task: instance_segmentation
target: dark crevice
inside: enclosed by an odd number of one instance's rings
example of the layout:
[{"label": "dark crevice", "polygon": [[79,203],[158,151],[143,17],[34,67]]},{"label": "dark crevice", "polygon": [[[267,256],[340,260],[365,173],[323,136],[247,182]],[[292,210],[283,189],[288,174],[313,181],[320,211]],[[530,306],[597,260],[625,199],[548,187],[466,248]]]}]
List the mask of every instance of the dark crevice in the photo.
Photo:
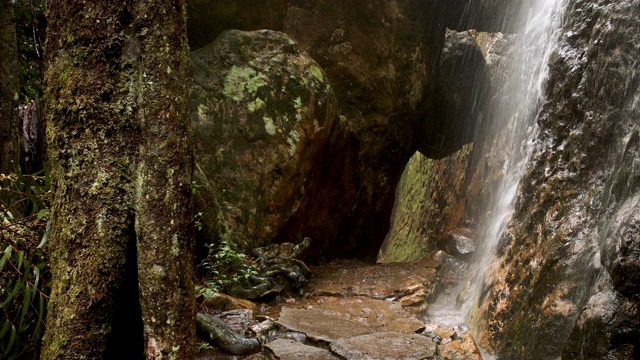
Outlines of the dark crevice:
[{"label": "dark crevice", "polygon": [[116,303],[114,307],[114,312],[112,326],[112,330],[107,341],[107,352],[104,359],[124,360],[122,359],[144,359],[144,343],[142,313],[139,299],[137,254],[136,243],[136,238],[133,218],[130,222],[129,239],[127,246],[124,276],[122,287],[120,288]]}]

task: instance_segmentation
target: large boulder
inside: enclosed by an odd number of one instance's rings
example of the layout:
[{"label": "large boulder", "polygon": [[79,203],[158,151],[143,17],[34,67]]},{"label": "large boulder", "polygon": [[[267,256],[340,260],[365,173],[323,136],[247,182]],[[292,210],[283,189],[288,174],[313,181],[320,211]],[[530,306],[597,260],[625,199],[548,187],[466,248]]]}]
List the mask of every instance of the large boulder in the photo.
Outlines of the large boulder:
[{"label": "large boulder", "polygon": [[[249,32],[232,30],[224,33],[213,43],[192,53],[190,59],[190,69],[192,77],[191,102],[197,164],[196,179],[212,193],[211,200],[217,199],[222,220],[236,242],[249,247],[261,246],[272,242],[283,225],[296,215],[305,196],[310,172],[319,162],[337,118],[334,94],[322,69],[305,52],[301,51],[295,41],[283,33],[268,30]],[[208,219],[203,226],[215,225],[215,219]],[[217,214],[218,210],[214,207],[203,211]]]},{"label": "large boulder", "polygon": [[437,160],[429,159],[418,152],[409,160],[398,186],[391,222],[391,228],[381,248],[378,261],[387,263],[392,262],[403,262],[419,260],[427,255],[430,251],[443,247],[441,243],[444,235],[471,220],[465,212],[465,205],[476,198],[469,195],[469,181],[466,170],[471,167],[469,161],[473,146],[468,144],[460,151],[443,159]]},{"label": "large boulder", "polygon": [[[260,240],[293,241],[307,237],[312,237],[315,257],[354,256],[374,258],[388,228],[395,187],[405,163],[428,131],[429,94],[433,84],[432,78],[445,31],[443,23],[426,21],[423,14],[436,15],[443,6],[437,0],[420,4],[413,2],[379,0],[375,2],[322,0],[318,1],[287,1],[286,15],[267,25],[281,29],[296,41],[301,50],[306,51],[323,69],[339,100],[337,105],[340,120],[332,126],[328,141],[324,143],[322,159],[309,168],[298,171],[305,179],[304,196],[298,197],[288,194],[279,197],[275,203],[258,198],[266,194],[263,190],[254,189],[256,200],[246,201],[248,196],[218,194],[223,212],[235,233],[237,225],[262,229],[242,232],[259,236]],[[192,22],[192,33],[219,33],[218,24],[224,23],[245,28],[266,25],[260,22],[247,21],[241,24],[229,17],[232,11],[219,1],[200,2],[194,1],[191,8],[210,12],[210,22]],[[200,160],[204,172],[234,171],[244,166],[248,177],[259,178],[251,172],[257,165],[230,163],[228,170],[219,161],[214,170]],[[261,80],[257,75],[237,73],[237,69],[231,72],[236,84],[250,91]],[[269,2],[254,8],[233,10],[247,18],[258,8],[265,13],[280,13],[281,2]],[[231,123],[243,123],[232,118],[238,114],[249,113],[249,108],[225,115]],[[242,107],[244,102],[256,102],[255,95],[236,100],[234,107]],[[203,103],[212,112],[215,107],[194,99],[194,117]],[[196,120],[196,132],[203,132],[206,127],[204,121]],[[284,212],[277,221],[265,221],[264,213],[272,219],[279,210]],[[218,89],[210,88],[215,93],[224,87],[224,80],[217,80]],[[270,205],[265,211],[253,205],[260,202]],[[253,222],[244,224],[232,218],[239,216]],[[279,107],[261,98],[268,109]],[[247,242],[249,236],[242,235],[241,240]],[[264,140],[274,140],[264,133]],[[196,147],[203,142],[196,137]],[[226,63],[233,63],[236,59],[226,59]],[[223,57],[226,49],[217,52]],[[234,0],[228,6],[241,3]],[[301,194],[298,187],[292,193]],[[237,180],[246,185],[248,180]],[[228,69],[233,67],[219,62]],[[239,50],[230,48],[232,54]],[[202,48],[195,53],[202,54]]]},{"label": "large boulder", "polygon": [[[375,258],[387,232],[397,184],[407,161],[417,149],[423,149],[428,156],[439,157],[457,150],[465,142],[440,133],[463,128],[473,120],[467,117],[442,112],[433,95],[437,91],[438,73],[447,63],[447,74],[451,74],[464,55],[476,62],[483,59],[480,52],[451,51],[444,62],[438,62],[445,39],[446,10],[442,1],[411,2],[399,1],[347,1],[338,6],[331,0],[309,2],[291,2],[283,30],[296,38],[325,69],[338,96],[341,121],[330,154],[335,161],[325,170],[319,167],[317,192],[311,192],[305,211],[309,218],[294,220],[282,234],[319,234],[322,254]],[[457,66],[457,76],[466,80],[471,72]],[[447,119],[437,118],[446,115]]]}]

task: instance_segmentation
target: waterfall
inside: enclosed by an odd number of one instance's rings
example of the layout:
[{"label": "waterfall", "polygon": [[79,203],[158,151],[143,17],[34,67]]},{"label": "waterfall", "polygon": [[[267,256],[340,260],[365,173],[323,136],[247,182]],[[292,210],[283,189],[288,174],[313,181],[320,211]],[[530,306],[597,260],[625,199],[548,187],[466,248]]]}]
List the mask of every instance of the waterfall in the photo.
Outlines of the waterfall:
[{"label": "waterfall", "polygon": [[485,202],[484,219],[480,219],[476,237],[478,245],[476,256],[477,265],[468,300],[463,307],[462,314],[473,329],[474,317],[482,315],[477,310],[492,282],[492,275],[499,264],[496,254],[499,244],[514,210],[519,184],[532,151],[537,132],[536,118],[540,105],[544,101],[542,90],[548,72],[547,61],[557,42],[558,30],[561,24],[564,0],[533,0],[521,10],[518,26],[519,30],[508,61],[510,65],[502,84],[494,84],[493,88],[497,93],[493,95],[487,111],[491,124],[480,134],[489,145],[491,156],[500,156],[500,179],[495,192],[487,195]]},{"label": "waterfall", "polygon": [[[467,295],[456,298],[460,288],[443,292],[429,308],[427,320],[449,326],[468,325],[473,328],[477,316],[481,316],[477,305],[483,303],[492,283],[491,275],[500,264],[496,256],[499,243],[514,210],[519,184],[532,151],[537,132],[536,116],[543,101],[542,89],[548,72],[547,61],[556,46],[565,0],[530,0],[527,6],[522,6],[517,24],[519,30],[516,35],[494,34],[494,36],[510,38],[511,47],[506,60],[509,65],[501,76],[496,76],[491,87],[494,93],[489,96],[490,101],[485,112],[486,122],[476,135],[475,147],[482,158],[492,157],[491,165],[498,167],[484,175],[498,181],[484,179],[483,184],[490,184],[486,190],[486,197],[476,215],[477,221],[475,262],[468,267],[466,277],[471,279],[463,291]],[[467,298],[460,309],[460,298]]]}]

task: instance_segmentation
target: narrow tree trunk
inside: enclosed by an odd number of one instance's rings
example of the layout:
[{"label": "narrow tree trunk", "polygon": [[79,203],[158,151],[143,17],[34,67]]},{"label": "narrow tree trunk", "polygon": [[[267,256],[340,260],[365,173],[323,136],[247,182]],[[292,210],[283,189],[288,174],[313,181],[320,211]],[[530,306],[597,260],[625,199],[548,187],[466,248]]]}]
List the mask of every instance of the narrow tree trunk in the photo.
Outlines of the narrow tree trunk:
[{"label": "narrow tree trunk", "polygon": [[[191,359],[191,341],[195,331],[195,306],[192,283],[191,226],[191,178],[192,166],[190,122],[187,105],[186,68],[187,53],[184,2],[180,0],[111,1],[48,0],[48,13],[46,91],[47,136],[54,186],[53,224],[50,244],[53,280],[42,359],[96,359],[108,357],[131,358],[141,355],[143,344],[129,346],[130,353],[123,353],[123,339],[113,327],[123,327],[142,336],[143,326],[136,327],[136,318],[144,318],[144,348],[148,359]],[[134,287],[122,285],[133,281]]]},{"label": "narrow tree trunk", "polygon": [[18,110],[18,93],[19,89],[17,41],[16,36],[15,24],[13,20],[13,4],[11,0],[0,0],[0,173],[14,173],[18,171],[19,167],[20,136]]},{"label": "narrow tree trunk", "polygon": [[136,177],[136,222],[140,299],[144,323],[145,351],[148,359],[188,359],[190,341],[195,329],[195,315],[196,311],[193,283],[193,234],[191,185],[193,169],[193,155],[190,113],[188,107],[186,18],[184,1],[139,1],[133,11],[138,14],[146,14],[145,23],[151,25],[141,41],[141,62],[144,69],[141,97],[148,100],[138,111],[142,129],[140,145],[140,155]]}]

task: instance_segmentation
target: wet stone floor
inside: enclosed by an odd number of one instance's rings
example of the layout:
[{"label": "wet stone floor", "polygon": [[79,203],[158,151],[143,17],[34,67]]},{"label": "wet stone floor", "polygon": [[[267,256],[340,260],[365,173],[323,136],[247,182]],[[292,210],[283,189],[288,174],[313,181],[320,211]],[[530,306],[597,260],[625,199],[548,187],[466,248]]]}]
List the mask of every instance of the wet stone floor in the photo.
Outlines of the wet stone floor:
[{"label": "wet stone floor", "polygon": [[313,275],[304,296],[299,299],[289,298],[283,303],[272,307],[255,305],[248,302],[236,301],[226,308],[230,310],[217,314],[231,329],[244,336],[260,338],[260,352],[248,356],[230,355],[214,349],[209,349],[201,352],[199,359],[277,359],[288,360],[311,359],[468,359],[481,360],[481,356],[471,336],[464,327],[447,322],[439,323],[429,318],[428,311],[437,294],[446,292],[451,288],[456,288],[462,280],[450,268],[451,258],[441,254],[413,263],[371,265],[349,260],[311,268]]}]

